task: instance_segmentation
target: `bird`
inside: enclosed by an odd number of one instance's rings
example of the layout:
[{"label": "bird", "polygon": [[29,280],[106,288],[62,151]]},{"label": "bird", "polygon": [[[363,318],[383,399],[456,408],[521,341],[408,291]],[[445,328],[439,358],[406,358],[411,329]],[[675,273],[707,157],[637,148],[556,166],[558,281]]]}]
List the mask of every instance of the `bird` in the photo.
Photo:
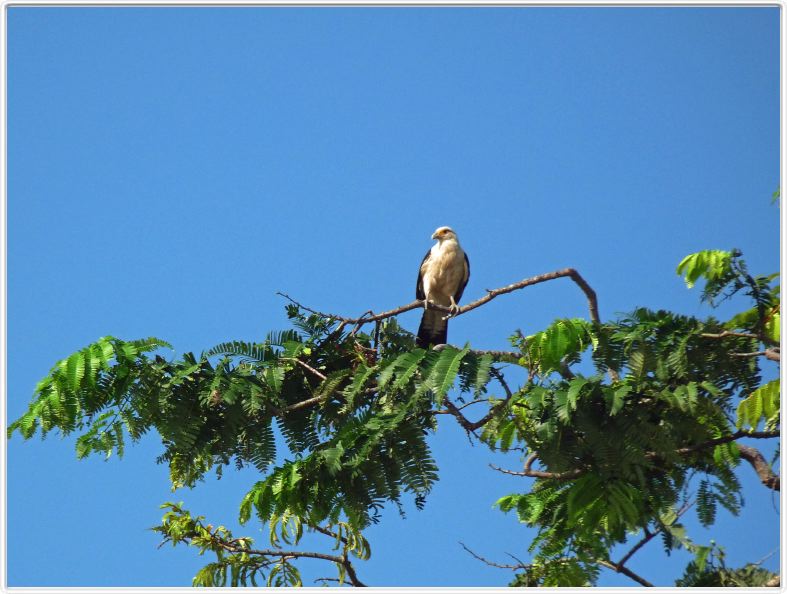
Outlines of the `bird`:
[{"label": "bird", "polygon": [[[470,276],[469,258],[460,245],[455,231],[449,227],[443,226],[436,229],[431,238],[438,242],[429,250],[420,265],[416,288],[416,298],[424,301],[424,309],[415,344],[419,347],[426,348],[430,345],[446,344],[448,318],[459,310],[458,302],[461,298]],[[443,312],[428,308],[429,302],[449,307],[452,311],[447,317]]]}]

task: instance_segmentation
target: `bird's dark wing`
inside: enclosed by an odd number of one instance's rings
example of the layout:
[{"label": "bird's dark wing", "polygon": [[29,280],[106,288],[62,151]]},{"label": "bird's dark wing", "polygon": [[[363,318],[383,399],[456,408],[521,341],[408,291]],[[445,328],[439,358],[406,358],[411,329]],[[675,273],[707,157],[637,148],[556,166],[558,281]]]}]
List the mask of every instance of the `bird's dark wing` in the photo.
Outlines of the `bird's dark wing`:
[{"label": "bird's dark wing", "polygon": [[465,273],[463,281],[460,284],[454,296],[455,303],[458,303],[461,298],[469,280],[470,274],[470,266],[468,257],[466,253],[464,255]]},{"label": "bird's dark wing", "polygon": [[416,298],[421,300],[425,299],[425,295],[423,285],[422,273],[422,269],[424,264],[429,258],[431,254],[431,248],[426,254],[423,259],[419,267],[416,289]]}]

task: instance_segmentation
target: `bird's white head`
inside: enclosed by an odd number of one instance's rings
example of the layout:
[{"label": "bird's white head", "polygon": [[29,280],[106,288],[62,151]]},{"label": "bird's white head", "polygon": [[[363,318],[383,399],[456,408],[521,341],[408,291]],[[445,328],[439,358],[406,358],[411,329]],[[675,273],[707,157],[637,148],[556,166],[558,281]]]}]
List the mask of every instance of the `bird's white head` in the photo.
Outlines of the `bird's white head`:
[{"label": "bird's white head", "polygon": [[456,234],[451,228],[446,226],[443,226],[436,229],[430,238],[437,240],[441,242],[448,240],[457,240]]}]

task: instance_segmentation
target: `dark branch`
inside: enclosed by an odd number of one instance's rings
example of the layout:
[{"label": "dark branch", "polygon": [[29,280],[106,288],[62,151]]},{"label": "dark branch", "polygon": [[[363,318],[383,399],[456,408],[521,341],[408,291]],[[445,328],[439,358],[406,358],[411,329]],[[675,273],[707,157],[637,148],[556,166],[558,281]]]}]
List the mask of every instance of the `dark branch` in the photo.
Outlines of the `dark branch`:
[{"label": "dark branch", "polygon": [[[532,464],[539,457],[535,453],[530,455],[526,461],[523,471],[519,472],[501,468],[493,464],[488,465],[493,469],[508,475],[555,480],[571,480],[584,474],[587,470],[579,468],[562,472],[553,472],[532,470]],[[733,434],[675,450],[677,455],[685,455],[744,438],[766,439],[780,437],[780,431],[745,431],[741,430]],[[763,458],[762,461],[770,474],[765,474],[762,465],[746,458],[754,466],[766,486],[778,490],[779,477],[774,475]],[[646,452],[646,458],[660,458],[659,452]],[[742,458],[744,448],[759,453],[753,448],[739,444]]]},{"label": "dark branch", "polygon": [[[732,442],[742,438],[751,438],[760,439],[775,438],[780,436],[780,431],[746,431],[740,430],[732,434],[724,437],[717,438],[692,446],[681,448],[675,451],[680,455],[684,455],[726,443]],[[656,457],[657,453],[648,453],[649,456]]]},{"label": "dark branch", "polygon": [[359,580],[351,563],[346,557],[315,552],[307,551],[286,551],[274,549],[249,549],[214,538],[214,542],[227,551],[234,553],[243,553],[265,557],[274,557],[283,559],[288,558],[308,558],[319,559],[333,562],[344,566],[348,577],[353,586],[360,587],[366,586]]},{"label": "dark branch", "polygon": [[[645,529],[643,538],[634,545],[617,563],[618,566],[624,566],[632,556],[655,537],[663,531],[663,527],[659,526],[652,532]],[[676,517],[673,523],[689,509],[691,508],[694,503],[692,500],[692,502],[688,502],[679,509],[676,513]]]},{"label": "dark branch", "polygon": [[464,416],[453,402],[446,396],[443,400],[443,404],[446,410],[444,412],[455,417],[460,426],[468,432],[474,434],[475,430],[483,424],[474,423],[470,421]]},{"label": "dark branch", "polygon": [[492,419],[499,410],[505,407],[514,395],[500,373],[493,368],[491,373],[500,383],[506,393],[506,398],[499,401],[489,409],[486,415],[474,422],[469,421],[460,411],[460,409],[446,396],[443,401],[446,411],[437,411],[442,414],[449,414],[455,417],[460,425],[469,433],[473,433]]},{"label": "dark branch", "polygon": [[616,564],[608,560],[600,560],[602,559],[596,561],[601,565],[627,576],[633,580],[646,587],[654,587],[654,585],[629,569],[622,565]]},{"label": "dark branch", "polygon": [[279,412],[285,413],[304,408],[321,402],[327,398],[323,395],[318,395],[303,401],[300,401],[286,407]]},{"label": "dark branch", "polygon": [[651,540],[661,532],[661,529],[658,529],[652,532],[645,529],[643,538],[639,541],[618,561],[617,565],[622,566],[637,552]]},{"label": "dark branch", "polygon": [[763,334],[757,334],[744,332],[726,331],[719,333],[703,333],[699,335],[705,338],[718,339],[729,337],[737,337],[754,339],[772,346],[779,346],[778,343]]},{"label": "dark branch", "polygon": [[[513,571],[522,570],[528,571],[532,566],[521,562],[514,565],[497,563],[489,560],[476,553],[467,547],[464,543],[460,542],[461,547],[476,559],[492,567],[503,569],[508,569]],[[616,564],[607,560],[596,560],[596,562],[617,572],[627,576],[644,586],[652,587],[652,584],[640,576],[636,574],[621,564]]]},{"label": "dark branch", "polygon": [[740,455],[743,459],[750,463],[759,477],[763,485],[771,489],[778,491],[780,490],[780,477],[772,472],[771,467],[760,452],[755,448],[742,444],[738,444]]},{"label": "dark branch", "polygon": [[555,480],[571,480],[580,476],[586,472],[584,469],[575,469],[559,473],[543,471],[533,470],[531,468],[533,462],[538,455],[532,453],[531,456],[527,459],[524,470],[520,472],[504,469],[490,463],[489,466],[499,472],[510,475]]}]

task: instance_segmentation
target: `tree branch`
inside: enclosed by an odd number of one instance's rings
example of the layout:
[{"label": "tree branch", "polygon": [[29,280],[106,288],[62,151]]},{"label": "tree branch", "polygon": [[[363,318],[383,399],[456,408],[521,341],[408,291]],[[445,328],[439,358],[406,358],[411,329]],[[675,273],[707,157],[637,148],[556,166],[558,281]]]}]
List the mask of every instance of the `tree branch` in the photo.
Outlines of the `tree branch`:
[{"label": "tree branch", "polygon": [[[625,563],[638,551],[645,545],[658,535],[663,529],[658,528],[652,532],[645,530],[645,536],[633,546],[631,550],[627,553],[616,563],[606,559],[595,559],[598,564],[622,574],[642,585],[648,587],[653,587],[652,583],[625,567]],[[487,559],[478,554],[473,551],[462,542],[459,542],[463,549],[475,558],[490,566],[503,569],[518,570],[529,570],[531,566],[527,564],[520,562],[514,565],[497,563]],[[689,502],[676,512],[676,519],[683,515],[693,504],[693,502]],[[534,458],[532,454],[528,461],[531,465]]]},{"label": "tree branch", "polygon": [[453,402],[446,395],[443,400],[443,404],[446,409],[444,412],[455,417],[460,426],[469,433],[474,433],[483,423],[480,424],[471,422],[464,416]]},{"label": "tree branch", "polygon": [[[501,564],[489,560],[476,553],[467,547],[464,543],[460,542],[461,547],[476,559],[492,567],[503,569],[509,569],[513,571],[522,570],[526,571],[530,569],[531,565],[520,563],[514,565],[510,564]],[[627,576],[644,586],[653,587],[651,583],[622,565],[623,564],[616,564],[608,560],[595,560],[599,564],[614,570]]]},{"label": "tree branch", "polygon": [[519,569],[527,570],[531,567],[529,565],[520,563],[515,565],[506,564],[502,564],[496,563],[484,558],[467,547],[464,543],[460,541],[459,543],[462,548],[472,556],[477,559],[490,566],[502,569],[510,569],[515,571]]},{"label": "tree branch", "polygon": [[622,566],[637,552],[651,540],[661,532],[660,528],[652,532],[645,529],[643,538],[639,541],[618,561],[617,565]]},{"label": "tree branch", "polygon": [[750,463],[759,477],[763,485],[773,490],[780,491],[780,477],[772,472],[771,467],[760,452],[755,448],[742,444],[738,444],[740,455],[743,459]]},{"label": "tree branch", "polygon": [[[491,355],[494,361],[518,364],[522,357],[521,353],[509,351],[495,350],[471,349],[470,352],[477,356]],[[433,347],[434,351],[439,352],[453,345],[445,344],[440,344]],[[453,347],[459,350],[461,350],[461,347]]]},{"label": "tree branch", "polygon": [[753,352],[745,353],[731,353],[731,356],[740,357],[757,357],[762,356],[768,359],[773,361],[780,362],[780,349],[776,348],[771,349],[766,349],[762,351]]},{"label": "tree branch", "polygon": [[[655,537],[663,531],[662,527],[658,526],[652,533],[646,529],[644,531],[644,537],[639,541],[618,561],[617,566],[624,566],[632,556]],[[691,508],[694,503],[695,502],[691,501],[682,506],[676,513],[676,517],[672,524],[687,511]]]},{"label": "tree branch", "polygon": [[497,350],[488,350],[474,349],[469,351],[478,356],[491,355],[494,361],[518,364],[523,355],[517,352]]},{"label": "tree branch", "polygon": [[[488,465],[499,472],[510,475],[555,480],[571,480],[584,474],[587,470],[579,468],[562,472],[553,472],[532,470],[532,464],[538,457],[536,453],[529,456],[524,465],[524,470],[520,472],[501,468],[493,464]],[[762,439],[780,437],[780,431],[745,431],[741,430],[729,435],[675,450],[677,455],[685,455],[705,449],[744,438]],[[763,457],[756,449],[741,444],[737,445],[741,451],[741,456],[748,460],[755,468],[765,485],[775,490],[779,490],[779,477],[773,474]],[[644,455],[648,458],[657,458],[661,455],[656,452],[648,452]],[[749,458],[744,457],[744,448],[748,453]],[[752,452],[759,454],[759,459],[754,456]]]},{"label": "tree branch", "polygon": [[755,339],[759,339],[758,335],[750,333],[727,331],[726,330],[720,333],[704,333],[700,334],[701,337],[715,339],[720,339],[728,337],[739,337]]},{"label": "tree branch", "polygon": [[[748,431],[740,430],[730,435],[713,439],[699,444],[677,449],[676,454],[683,455],[718,445],[731,442],[743,438],[747,438],[763,439],[780,437],[780,431]],[[654,457],[658,454],[654,452],[649,452],[648,455]]]},{"label": "tree branch", "polygon": [[524,471],[518,472],[504,469],[490,463],[489,466],[493,469],[504,474],[527,477],[536,478],[556,480],[571,480],[580,476],[586,472],[584,469],[575,469],[558,473],[545,471],[531,470],[532,463],[538,455],[532,454],[526,462]]},{"label": "tree branch", "polygon": [[238,546],[216,538],[213,538],[214,542],[222,548],[233,553],[244,553],[264,557],[291,558],[308,558],[319,559],[333,562],[344,566],[348,577],[353,586],[360,587],[366,586],[359,580],[352,564],[345,556],[333,555],[308,551],[286,551],[274,549],[250,549]]},{"label": "tree branch", "polygon": [[283,357],[279,360],[291,361],[296,363],[323,381],[327,379],[327,376],[312,367],[303,361],[297,358],[287,357]]},{"label": "tree branch", "polygon": [[629,569],[622,565],[614,563],[608,560],[600,559],[596,561],[601,565],[613,570],[626,576],[646,587],[654,587],[654,585]]},{"label": "tree branch", "polygon": [[744,332],[726,331],[726,330],[720,333],[703,333],[699,335],[705,338],[718,339],[729,337],[737,337],[754,339],[777,348],[779,344],[763,334],[762,335]]},{"label": "tree branch", "polygon": [[474,422],[469,421],[460,411],[460,409],[446,396],[443,401],[444,406],[446,407],[446,411],[437,411],[441,414],[449,414],[455,417],[460,425],[469,433],[473,433],[492,419],[495,414],[502,408],[506,406],[513,396],[513,394],[508,386],[502,378],[502,374],[494,370],[496,373],[491,373],[500,381],[501,385],[506,393],[506,398],[499,401],[489,409],[486,415]]},{"label": "tree branch", "polygon": [[[483,305],[500,295],[559,278],[568,277],[577,284],[587,297],[590,319],[596,323],[600,322],[596,293],[579,273],[574,268],[566,268],[557,271],[536,276],[493,290],[488,290],[486,295],[467,305],[461,307],[450,317],[456,317]],[[350,318],[334,314],[320,312],[302,305],[285,293],[278,292],[276,293],[304,310],[324,318],[334,319],[347,324],[353,324],[358,326],[392,317],[420,307],[424,307],[424,300],[416,300],[408,304],[376,314],[370,311],[357,318]],[[452,310],[448,307],[429,302],[427,308],[436,310],[451,314]]]}]

